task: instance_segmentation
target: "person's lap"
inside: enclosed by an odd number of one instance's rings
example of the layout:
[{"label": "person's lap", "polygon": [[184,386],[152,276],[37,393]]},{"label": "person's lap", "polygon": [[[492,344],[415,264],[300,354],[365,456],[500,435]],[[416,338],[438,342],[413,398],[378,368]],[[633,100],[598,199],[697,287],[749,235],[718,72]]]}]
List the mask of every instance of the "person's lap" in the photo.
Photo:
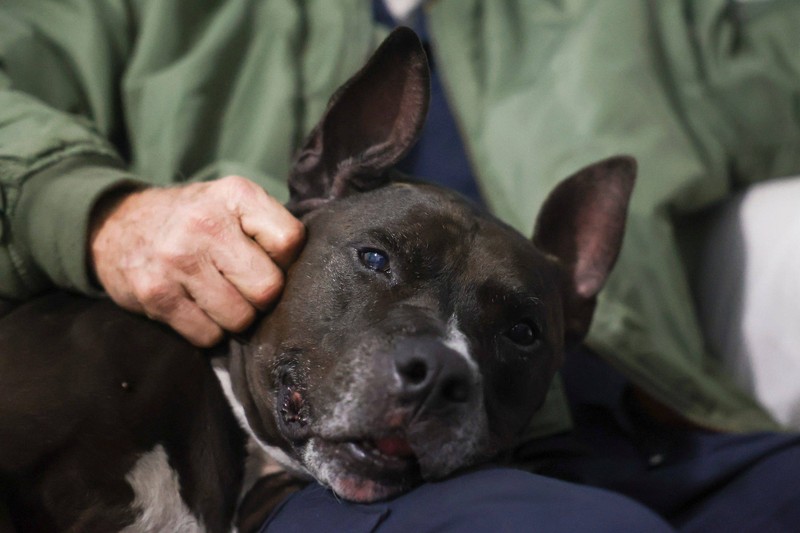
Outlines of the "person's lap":
[{"label": "person's lap", "polygon": [[706,440],[696,456],[628,478],[626,483],[610,472],[608,483],[626,494],[506,468],[489,468],[461,475],[441,482],[429,483],[391,501],[365,505],[343,502],[321,486],[314,484],[288,498],[263,527],[262,532],[367,531],[391,532],[458,531],[514,531],[570,532],[671,531],[669,524],[677,530],[688,532],[782,532],[796,530],[800,525],[800,492],[796,487],[800,475],[800,435],[759,434],[746,436],[718,435]]},{"label": "person's lap", "polygon": [[563,375],[576,427],[571,434],[536,443],[536,451],[529,455],[545,459],[539,462],[541,472],[578,483],[602,488],[629,496],[657,513],[681,531],[755,531],[762,532],[800,530],[800,491],[796,488],[800,475],[800,433],[726,434],[684,426],[678,427],[656,421],[637,402],[628,381],[586,350],[570,354]]},{"label": "person's lap", "polygon": [[502,468],[489,468],[458,476],[444,481],[425,484],[410,492],[390,501],[364,505],[343,502],[321,486],[314,484],[288,498],[263,527],[261,532],[386,532],[466,531],[475,532],[496,532],[537,531],[559,533],[582,531],[600,532],[645,531],[650,532],[671,531],[668,525],[653,513],[630,499],[611,492],[569,483],[517,470]]},{"label": "person's lap", "polygon": [[[683,532],[733,531],[744,532],[750,531],[762,533],[798,531],[800,527],[800,491],[797,486],[800,475],[800,436],[763,435],[752,437],[763,444],[771,444],[775,446],[746,468],[728,479],[722,480],[722,485],[714,488],[705,497],[699,498],[695,505],[676,515],[673,522]],[[740,446],[750,446],[745,443]]]}]

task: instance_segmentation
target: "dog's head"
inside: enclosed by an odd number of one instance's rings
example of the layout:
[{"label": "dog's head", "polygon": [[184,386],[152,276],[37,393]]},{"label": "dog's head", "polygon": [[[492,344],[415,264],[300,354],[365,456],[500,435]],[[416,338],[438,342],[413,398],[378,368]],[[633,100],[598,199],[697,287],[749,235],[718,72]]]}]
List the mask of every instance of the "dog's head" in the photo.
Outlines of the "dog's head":
[{"label": "dog's head", "polygon": [[411,30],[395,30],[361,71],[334,95],[325,114],[298,155],[290,182],[290,208],[304,219],[308,232],[307,246],[289,272],[282,301],[254,330],[241,358],[248,419],[261,440],[277,447],[344,499],[368,502],[397,494],[424,480],[438,478],[488,458],[513,444],[542,402],[552,377],[562,361],[566,345],[580,341],[588,329],[598,294],[620,248],[635,166],[631,158],[612,158],[583,170],[559,184],[540,211],[532,241],[451,191],[399,177],[389,170],[414,144],[424,121],[428,99],[428,68],[423,50]]}]

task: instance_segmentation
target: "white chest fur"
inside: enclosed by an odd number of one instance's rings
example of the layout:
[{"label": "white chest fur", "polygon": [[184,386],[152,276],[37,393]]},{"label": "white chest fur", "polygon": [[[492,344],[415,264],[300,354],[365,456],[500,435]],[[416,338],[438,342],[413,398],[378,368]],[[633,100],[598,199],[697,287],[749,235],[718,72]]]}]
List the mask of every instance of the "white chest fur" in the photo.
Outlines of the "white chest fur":
[{"label": "white chest fur", "polygon": [[165,532],[186,533],[201,533],[206,531],[200,519],[193,515],[181,498],[178,475],[170,466],[166,452],[161,445],[156,445],[151,451],[142,455],[125,478],[136,493],[132,506],[138,516],[134,523],[122,530],[125,533]]}]

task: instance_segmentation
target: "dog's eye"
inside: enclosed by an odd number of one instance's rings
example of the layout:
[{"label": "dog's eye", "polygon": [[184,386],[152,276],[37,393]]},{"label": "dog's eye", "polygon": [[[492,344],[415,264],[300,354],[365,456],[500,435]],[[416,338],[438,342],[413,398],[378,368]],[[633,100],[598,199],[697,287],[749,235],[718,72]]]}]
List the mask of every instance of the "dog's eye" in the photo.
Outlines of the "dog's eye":
[{"label": "dog's eye", "polygon": [[505,332],[506,337],[516,344],[527,347],[533,345],[539,341],[540,337],[538,328],[534,325],[526,321],[522,321],[513,326]]},{"label": "dog's eye", "polygon": [[379,272],[386,273],[390,273],[390,264],[389,257],[382,251],[368,249],[359,251],[359,257],[363,265],[369,269]]}]

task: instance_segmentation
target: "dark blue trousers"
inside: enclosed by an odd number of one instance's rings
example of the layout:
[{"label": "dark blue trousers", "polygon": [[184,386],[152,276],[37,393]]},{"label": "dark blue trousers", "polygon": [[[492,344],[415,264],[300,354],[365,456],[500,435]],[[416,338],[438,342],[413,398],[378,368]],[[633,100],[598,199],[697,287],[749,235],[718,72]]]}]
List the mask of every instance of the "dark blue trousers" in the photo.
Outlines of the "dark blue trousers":
[{"label": "dark blue trousers", "polygon": [[542,473],[584,485],[604,488],[630,497],[658,513],[681,532],[800,532],[800,434],[790,433],[726,434],[659,423],[646,413],[635,399],[630,383],[593,353],[583,350],[568,355],[562,373],[576,428],[571,434],[528,444],[533,467]]},{"label": "dark blue trousers", "polygon": [[427,484],[390,502],[367,505],[351,504],[337,500],[330,492],[315,484],[292,496],[273,514],[261,532],[295,532],[299,533],[362,532],[408,533],[439,532],[508,532],[537,531],[553,533],[571,533],[587,531],[614,533],[632,531],[655,533],[672,531],[668,525],[646,508],[622,496],[603,490],[579,486],[517,470],[494,468],[470,473],[441,482]]}]

